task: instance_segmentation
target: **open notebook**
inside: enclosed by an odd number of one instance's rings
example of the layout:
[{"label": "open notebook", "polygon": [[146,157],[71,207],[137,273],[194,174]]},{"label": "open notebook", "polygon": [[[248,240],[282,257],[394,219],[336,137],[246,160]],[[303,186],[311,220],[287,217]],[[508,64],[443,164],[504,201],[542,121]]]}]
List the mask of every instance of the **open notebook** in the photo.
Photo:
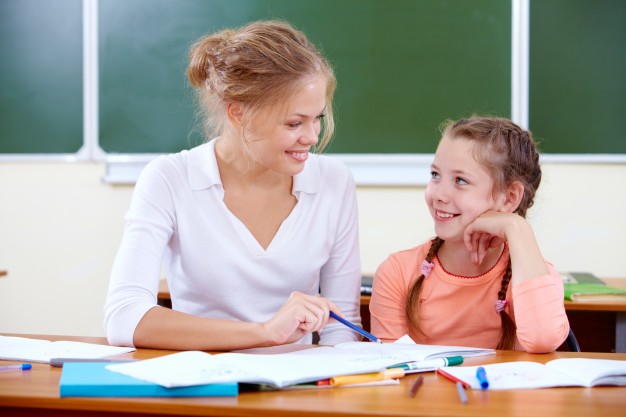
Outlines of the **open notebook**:
[{"label": "open notebook", "polygon": [[53,341],[38,339],[20,337],[4,336],[0,336],[0,360],[8,360],[50,363],[51,358],[61,358],[99,359],[122,354],[134,351],[136,348],[128,347],[119,347],[113,346],[70,341]]},{"label": "open notebook", "polygon": [[[553,360],[544,364],[533,362],[508,362],[495,364],[483,365],[489,382],[489,389],[499,390],[512,389],[541,388],[567,386],[591,387],[601,385],[611,385],[626,386],[626,361],[598,359],[574,358],[565,358]],[[445,372],[467,383],[474,389],[481,389],[476,376],[477,366],[464,366],[462,367],[448,367],[442,368]]]},{"label": "open notebook", "polygon": [[380,344],[365,342],[349,342],[332,347],[328,346],[314,348],[287,353],[270,354],[228,353],[212,355],[204,352],[194,351],[181,352],[153,359],[129,363],[107,365],[107,369],[166,387],[177,387],[232,381],[267,385],[279,388],[338,376],[381,371],[392,365],[454,355],[466,357],[495,354],[495,350],[466,347],[451,346],[419,345],[412,343],[394,343]]}]

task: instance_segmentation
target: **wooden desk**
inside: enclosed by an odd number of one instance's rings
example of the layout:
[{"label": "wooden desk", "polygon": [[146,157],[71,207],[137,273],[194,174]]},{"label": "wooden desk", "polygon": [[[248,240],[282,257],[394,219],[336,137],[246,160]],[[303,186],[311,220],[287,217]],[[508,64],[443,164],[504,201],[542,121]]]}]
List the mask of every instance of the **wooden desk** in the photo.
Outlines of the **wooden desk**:
[{"label": "wooden desk", "polygon": [[[424,382],[415,398],[409,398],[407,394],[418,375],[410,375],[402,379],[400,385],[392,386],[265,392],[243,392],[237,397],[155,398],[59,398],[59,380],[62,370],[45,364],[33,364],[33,370],[24,372],[7,372],[0,374],[0,416],[115,416],[124,417],[152,415],[157,416],[201,416],[278,417],[337,416],[355,417],[414,416],[485,416],[534,417],[541,415],[556,417],[602,417],[623,416],[626,405],[626,387],[560,388],[480,392],[468,391],[469,405],[460,405],[454,384],[432,373],[424,373]],[[552,354],[534,355],[522,352],[503,352],[494,356],[466,360],[466,364],[471,365],[508,361],[527,360],[544,363],[552,359],[570,357],[607,358],[626,361],[626,354],[556,352]],[[140,349],[120,357],[145,359],[173,353],[169,351]],[[73,340],[94,343],[106,343],[104,338],[40,336],[49,340]],[[0,361],[0,365],[14,362]],[[17,335],[28,337],[38,337],[31,335]]]},{"label": "wooden desk", "polygon": [[[564,301],[565,308],[572,328],[583,351],[608,352],[626,353],[626,302],[578,302]],[[362,325],[365,330],[370,330],[369,295],[360,295]],[[171,308],[171,301],[166,279],[160,281],[158,296],[158,303],[163,306]],[[626,289],[626,279],[606,279],[607,285]]]}]

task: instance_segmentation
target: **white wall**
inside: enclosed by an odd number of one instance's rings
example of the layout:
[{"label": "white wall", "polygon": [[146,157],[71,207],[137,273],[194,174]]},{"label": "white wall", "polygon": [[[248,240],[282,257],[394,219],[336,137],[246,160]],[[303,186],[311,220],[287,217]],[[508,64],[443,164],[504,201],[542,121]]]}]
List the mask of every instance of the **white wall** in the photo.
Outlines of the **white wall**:
[{"label": "white wall", "polygon": [[[10,275],[0,278],[0,332],[102,336],[102,309],[108,284],[108,276],[121,236],[124,215],[132,193],[132,187],[102,184],[104,165],[97,163],[0,163],[0,269],[7,269]],[[544,164],[544,179],[534,207],[528,214],[546,258],[550,260],[562,271],[591,271],[602,277],[626,277],[626,165]],[[414,246],[433,235],[432,223],[423,200],[423,187],[360,187],[358,191],[363,271],[370,274],[390,252]]]}]

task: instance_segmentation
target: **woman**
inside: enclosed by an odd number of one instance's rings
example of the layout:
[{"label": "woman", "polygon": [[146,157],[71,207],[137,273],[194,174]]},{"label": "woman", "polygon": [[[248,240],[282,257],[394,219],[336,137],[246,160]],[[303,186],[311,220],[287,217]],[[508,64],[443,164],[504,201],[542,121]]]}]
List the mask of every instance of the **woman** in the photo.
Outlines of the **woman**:
[{"label": "woman", "polygon": [[[303,34],[281,21],[263,21],[202,37],[191,49],[187,75],[197,94],[210,141],[191,150],[157,158],[144,169],[136,185],[121,245],[113,269],[105,310],[105,328],[110,344],[181,350],[228,350],[298,342],[311,343],[311,332],[319,332],[323,345],[358,340],[358,335],[337,322],[328,323],[330,310],[359,325],[360,264],[355,186],[348,169],[335,160],[311,153],[325,148],[333,132],[332,99],[336,82],[331,66]],[[162,261],[164,260],[173,310],[155,306]]]}]

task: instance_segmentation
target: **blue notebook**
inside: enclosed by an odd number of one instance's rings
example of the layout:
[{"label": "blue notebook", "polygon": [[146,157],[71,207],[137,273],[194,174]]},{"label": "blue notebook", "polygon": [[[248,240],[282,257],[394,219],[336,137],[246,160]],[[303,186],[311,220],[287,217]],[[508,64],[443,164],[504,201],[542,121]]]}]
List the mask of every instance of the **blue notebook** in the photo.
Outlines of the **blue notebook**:
[{"label": "blue notebook", "polygon": [[200,385],[183,387],[169,388],[110,371],[104,368],[112,362],[68,362],[63,365],[60,381],[60,397],[185,397],[208,396],[238,396],[238,386],[237,382]]}]

